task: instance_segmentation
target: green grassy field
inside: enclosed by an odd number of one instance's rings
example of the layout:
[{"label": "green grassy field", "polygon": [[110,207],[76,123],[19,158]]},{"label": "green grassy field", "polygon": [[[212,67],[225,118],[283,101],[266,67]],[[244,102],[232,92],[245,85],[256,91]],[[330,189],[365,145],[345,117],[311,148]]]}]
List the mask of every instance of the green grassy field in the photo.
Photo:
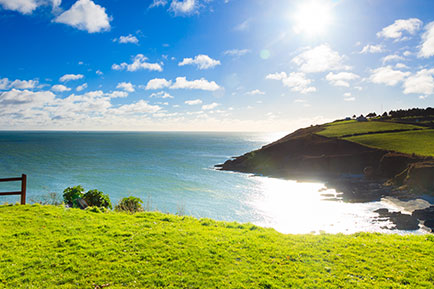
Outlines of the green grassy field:
[{"label": "green grassy field", "polygon": [[159,213],[140,213],[133,215],[121,213],[98,213],[51,206],[28,205],[24,206],[0,206],[0,287],[11,288],[100,288],[103,284],[111,288],[341,288],[434,288],[434,235],[404,236],[361,233],[353,235],[286,235],[249,224],[218,222],[207,219],[198,220],[191,217],[181,217]]},{"label": "green grassy field", "polygon": [[423,129],[423,127],[413,125],[388,122],[371,121],[365,122],[358,122],[354,120],[345,121],[327,124],[324,130],[317,134],[322,135],[328,137],[341,137],[347,135],[366,133],[372,132],[376,132],[409,129],[407,130],[418,129]]},{"label": "green grassy field", "polygon": [[389,133],[366,135],[357,136],[345,138],[344,139],[372,147],[389,150],[392,150],[410,154],[414,153],[418,155],[427,156],[434,156],[434,129],[428,129],[430,130],[401,132],[395,133]]}]

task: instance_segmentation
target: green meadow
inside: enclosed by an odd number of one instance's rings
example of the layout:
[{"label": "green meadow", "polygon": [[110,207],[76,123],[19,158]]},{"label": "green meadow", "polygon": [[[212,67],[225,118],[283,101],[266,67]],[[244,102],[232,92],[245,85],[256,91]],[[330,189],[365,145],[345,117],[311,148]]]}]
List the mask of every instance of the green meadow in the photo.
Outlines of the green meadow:
[{"label": "green meadow", "polygon": [[56,206],[26,205],[2,205],[0,209],[0,287],[9,288],[238,288],[434,288],[434,235],[395,235],[362,233],[351,235],[287,235],[253,225],[217,221],[152,212],[132,214],[73,209]]},{"label": "green meadow", "polygon": [[377,121],[358,122],[354,120],[344,121],[332,123],[325,125],[325,129],[317,134],[328,137],[339,137],[356,134],[361,134],[386,131],[399,130],[405,130],[424,129],[424,127],[408,124],[403,124],[391,122]]},{"label": "green meadow", "polygon": [[410,131],[391,133],[373,134],[356,136],[343,138],[347,140],[371,147],[401,152],[410,154],[414,153],[423,156],[434,156],[434,129],[428,129],[420,131]]}]

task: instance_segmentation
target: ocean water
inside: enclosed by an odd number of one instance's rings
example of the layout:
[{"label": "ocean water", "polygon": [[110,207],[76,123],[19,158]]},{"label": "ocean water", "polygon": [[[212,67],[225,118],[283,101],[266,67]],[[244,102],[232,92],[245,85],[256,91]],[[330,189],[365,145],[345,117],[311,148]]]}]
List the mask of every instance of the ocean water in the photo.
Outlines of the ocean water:
[{"label": "ocean water", "polygon": [[[42,199],[49,193],[54,192],[60,195],[66,187],[81,184],[86,190],[97,189],[109,195],[114,205],[124,197],[132,195],[141,198],[149,209],[227,221],[249,222],[262,226],[271,227],[283,233],[336,232],[349,233],[360,231],[391,232],[386,228],[391,225],[386,222],[379,223],[372,220],[378,215],[372,211],[378,208],[399,209],[396,204],[387,200],[369,203],[353,204],[340,201],[327,201],[321,194],[337,194],[334,190],[325,190],[322,183],[305,183],[215,170],[213,166],[230,158],[258,148],[279,138],[283,134],[249,133],[202,133],[180,132],[0,132],[0,178],[20,176],[24,172],[28,178],[28,201]],[[19,190],[19,183],[0,183],[0,191]],[[0,203],[18,201],[20,196],[0,196]],[[415,233],[424,233],[421,229]]]}]

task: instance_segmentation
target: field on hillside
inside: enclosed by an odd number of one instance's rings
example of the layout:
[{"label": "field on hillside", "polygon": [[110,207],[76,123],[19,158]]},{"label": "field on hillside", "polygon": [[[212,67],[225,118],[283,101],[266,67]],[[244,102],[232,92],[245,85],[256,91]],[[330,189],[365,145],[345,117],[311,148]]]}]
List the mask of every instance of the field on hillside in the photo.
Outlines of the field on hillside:
[{"label": "field on hillside", "polygon": [[218,222],[207,219],[198,220],[191,217],[181,217],[159,213],[141,213],[133,215],[112,212],[102,213],[50,206],[28,205],[24,206],[0,206],[0,287],[15,288],[23,287],[44,288],[102,288],[103,284],[111,288],[335,288],[434,288],[434,235],[412,236],[385,235],[363,233],[352,235],[283,235],[271,229],[265,229],[249,224]]},{"label": "field on hillside", "polygon": [[392,133],[388,133],[365,135],[343,138],[347,140],[368,146],[388,150],[392,150],[410,154],[414,153],[423,156],[434,156],[434,129],[429,129],[421,131],[411,131]]},{"label": "field on hillside", "polygon": [[362,122],[358,122],[354,120],[345,121],[327,124],[324,130],[317,134],[322,135],[328,137],[340,137],[348,135],[377,132],[397,130],[403,130],[424,129],[424,127],[413,125],[396,123],[388,122],[372,121]]}]

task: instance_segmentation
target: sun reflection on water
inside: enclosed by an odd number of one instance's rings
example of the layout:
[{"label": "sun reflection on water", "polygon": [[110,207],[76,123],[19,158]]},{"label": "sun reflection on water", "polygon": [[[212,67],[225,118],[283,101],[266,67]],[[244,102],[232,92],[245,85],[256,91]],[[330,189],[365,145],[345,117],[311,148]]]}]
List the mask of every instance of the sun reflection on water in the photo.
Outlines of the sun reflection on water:
[{"label": "sun reflection on water", "polygon": [[379,216],[373,211],[379,208],[385,208],[394,209],[390,204],[383,202],[357,203],[346,203],[340,200],[331,201],[326,199],[332,197],[339,197],[334,189],[325,189],[323,184],[319,183],[304,183],[264,177],[253,176],[251,179],[255,184],[255,188],[252,192],[249,199],[245,200],[247,205],[255,209],[257,213],[255,224],[267,227],[272,227],[283,233],[318,233],[322,231],[329,233],[343,233],[348,234],[362,231],[373,232],[392,232],[385,227],[392,225],[388,222],[374,222],[374,217]]}]

